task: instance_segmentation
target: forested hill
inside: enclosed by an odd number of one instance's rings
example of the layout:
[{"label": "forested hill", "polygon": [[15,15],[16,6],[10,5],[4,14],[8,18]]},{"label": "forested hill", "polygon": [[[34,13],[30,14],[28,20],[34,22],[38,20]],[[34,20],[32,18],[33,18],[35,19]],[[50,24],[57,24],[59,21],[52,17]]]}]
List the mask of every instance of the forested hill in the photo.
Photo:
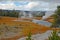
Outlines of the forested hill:
[{"label": "forested hill", "polygon": [[44,16],[46,11],[30,11],[18,10],[6,10],[0,9],[0,16],[7,16],[14,17],[18,17],[19,13],[24,13],[24,11],[27,15],[27,13],[31,13],[34,17],[37,16]]},{"label": "forested hill", "polygon": [[16,17],[18,15],[19,11],[20,10],[4,10],[0,9],[0,16],[7,16]]}]

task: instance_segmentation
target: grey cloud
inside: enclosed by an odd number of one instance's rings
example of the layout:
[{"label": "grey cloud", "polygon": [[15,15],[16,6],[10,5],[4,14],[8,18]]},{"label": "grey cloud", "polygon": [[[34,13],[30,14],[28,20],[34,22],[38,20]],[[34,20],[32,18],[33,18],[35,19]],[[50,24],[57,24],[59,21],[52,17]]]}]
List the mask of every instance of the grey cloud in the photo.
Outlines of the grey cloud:
[{"label": "grey cloud", "polygon": [[[36,2],[28,5],[25,5],[24,7],[23,6],[15,7],[16,9],[30,9],[30,10],[36,10],[37,9],[37,10],[46,10],[47,11],[48,10],[49,11],[50,10],[50,11],[53,11],[56,10],[57,6],[60,5],[59,1],[60,2],[60,0],[36,0],[36,1],[32,1],[35,2]],[[23,0],[10,0],[11,1],[5,0],[7,2],[8,1],[8,2],[12,2],[12,1],[23,1]],[[0,0],[0,2],[4,1],[4,0]],[[27,0],[23,2],[29,1],[29,0]],[[35,3],[38,3],[36,6]],[[25,6],[28,6],[25,8]],[[39,1],[37,2],[37,1]],[[31,3],[29,2],[29,3]],[[31,1],[31,0],[30,0]],[[58,2],[58,3],[57,2]],[[34,5],[33,5],[34,4]]]},{"label": "grey cloud", "polygon": [[60,4],[60,0],[0,0],[1,1],[40,1],[51,2],[59,2]]}]

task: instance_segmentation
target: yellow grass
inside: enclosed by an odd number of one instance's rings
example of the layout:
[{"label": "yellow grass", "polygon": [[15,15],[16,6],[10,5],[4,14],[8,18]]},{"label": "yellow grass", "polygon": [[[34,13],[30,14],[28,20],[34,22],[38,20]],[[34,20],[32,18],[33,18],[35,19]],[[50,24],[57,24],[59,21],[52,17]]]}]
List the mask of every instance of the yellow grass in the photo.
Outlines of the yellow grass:
[{"label": "yellow grass", "polygon": [[45,26],[36,24],[32,22],[19,21],[13,21],[11,20],[16,20],[18,18],[6,17],[1,17],[0,22],[0,24],[3,24],[4,23],[9,26],[14,26],[15,25],[21,27],[19,26],[20,24],[23,28],[21,34],[16,36],[12,38],[2,39],[0,40],[16,40],[22,36],[27,36],[30,31],[31,31],[32,34],[41,33],[43,33],[47,31],[48,30],[50,30],[50,28]]},{"label": "yellow grass", "polygon": [[[55,28],[57,29],[53,28],[50,28],[43,25],[39,25],[32,22],[20,21],[11,21],[13,20],[17,20],[17,18],[9,17],[1,17],[0,20],[0,24],[4,24],[3,23],[9,26],[9,27],[12,26],[13,27],[14,26],[21,27],[22,25],[23,28],[21,33],[19,33],[21,34],[11,38],[5,38],[7,39],[3,38],[0,40],[16,40],[23,36],[27,36],[30,31],[32,34],[43,33],[47,31],[48,30],[60,30],[60,28]],[[49,18],[45,21],[53,22],[53,19],[51,18]],[[19,19],[22,20],[26,20],[30,21],[32,19]]]},{"label": "yellow grass", "polygon": [[45,20],[52,23],[54,21],[53,17],[50,17]]}]

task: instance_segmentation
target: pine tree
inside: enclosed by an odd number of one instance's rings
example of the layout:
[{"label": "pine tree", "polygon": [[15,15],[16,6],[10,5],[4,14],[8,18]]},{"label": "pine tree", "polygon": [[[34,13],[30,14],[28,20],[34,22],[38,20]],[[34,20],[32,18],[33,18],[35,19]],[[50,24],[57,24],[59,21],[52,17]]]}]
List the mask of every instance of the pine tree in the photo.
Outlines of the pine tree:
[{"label": "pine tree", "polygon": [[60,38],[57,33],[58,32],[54,30],[51,34],[53,35],[50,35],[49,40],[60,40]]},{"label": "pine tree", "polygon": [[54,22],[53,22],[51,27],[60,27],[60,6],[57,6],[57,11],[56,9],[55,13],[53,17],[54,17]]},{"label": "pine tree", "polygon": [[27,40],[32,40],[31,37],[31,32],[29,32],[28,37],[28,38],[25,39]]}]

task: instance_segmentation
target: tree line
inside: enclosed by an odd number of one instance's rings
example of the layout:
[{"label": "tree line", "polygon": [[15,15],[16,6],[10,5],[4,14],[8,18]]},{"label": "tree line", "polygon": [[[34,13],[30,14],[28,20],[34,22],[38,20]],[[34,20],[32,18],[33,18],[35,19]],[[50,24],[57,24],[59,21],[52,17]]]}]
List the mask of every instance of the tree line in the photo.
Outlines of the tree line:
[{"label": "tree line", "polygon": [[19,11],[17,10],[4,10],[0,9],[0,16],[7,16],[14,17],[18,17],[19,13]]}]

